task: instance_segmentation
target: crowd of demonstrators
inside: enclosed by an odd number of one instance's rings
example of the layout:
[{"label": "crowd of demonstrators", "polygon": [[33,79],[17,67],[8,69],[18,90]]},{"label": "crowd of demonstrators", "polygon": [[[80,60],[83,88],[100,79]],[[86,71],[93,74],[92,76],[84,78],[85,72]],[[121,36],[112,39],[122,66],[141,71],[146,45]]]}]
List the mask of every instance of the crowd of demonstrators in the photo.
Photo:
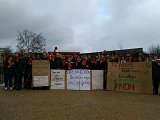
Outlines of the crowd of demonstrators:
[{"label": "crowd of demonstrators", "polygon": [[[123,63],[134,62],[151,61],[155,58],[154,57],[153,55],[143,54],[142,53],[138,54],[133,54],[117,55],[114,53],[109,55],[109,54],[102,52],[93,55],[91,54],[75,54],[77,53],[69,54],[63,54],[53,51],[55,52],[45,52],[40,54],[28,53],[15,53],[11,56],[4,56],[3,64],[4,76],[5,90],[9,89],[8,88],[12,90],[12,82],[14,78],[14,86],[13,84],[14,89],[19,90],[22,88],[22,78],[24,78],[24,88],[31,88],[32,80],[32,60],[46,60],[50,61],[50,69],[63,69],[67,70],[74,69],[87,69],[106,70],[107,72],[107,68],[108,62],[116,62]],[[153,68],[155,69],[159,68],[157,67],[158,68]]]},{"label": "crowd of demonstrators", "polygon": [[[24,76],[28,76],[27,70],[31,69],[30,70],[30,74],[32,70],[31,64],[29,68],[28,66],[29,66],[27,62],[29,61],[28,57],[26,57],[20,54],[16,54],[12,56],[4,56],[3,65],[2,65],[4,76],[4,78],[5,90],[9,89],[12,90],[14,86],[14,89],[19,90],[22,88],[22,80],[24,74]],[[26,78],[30,79],[30,81],[32,77],[31,77],[32,75],[30,77],[30,78],[26,77],[25,80]],[[12,84],[13,80],[14,78],[14,84]]]}]

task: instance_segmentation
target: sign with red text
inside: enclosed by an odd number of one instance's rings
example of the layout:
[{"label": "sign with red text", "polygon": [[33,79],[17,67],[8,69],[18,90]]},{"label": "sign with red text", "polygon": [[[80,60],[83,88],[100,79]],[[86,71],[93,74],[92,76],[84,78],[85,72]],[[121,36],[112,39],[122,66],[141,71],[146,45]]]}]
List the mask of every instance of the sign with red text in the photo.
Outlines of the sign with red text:
[{"label": "sign with red text", "polygon": [[50,89],[65,89],[65,70],[51,70],[51,84]]},{"label": "sign with red text", "polygon": [[90,74],[90,70],[82,69],[73,69],[71,70],[67,70],[67,89],[70,90],[88,90],[92,89],[90,87],[91,82],[89,81],[91,81]]},{"label": "sign with red text", "polygon": [[150,62],[136,62],[124,63],[120,63],[111,62],[109,63],[108,64],[107,84],[107,90],[124,91],[130,92],[143,93],[148,93],[148,94],[152,93],[152,67]]}]

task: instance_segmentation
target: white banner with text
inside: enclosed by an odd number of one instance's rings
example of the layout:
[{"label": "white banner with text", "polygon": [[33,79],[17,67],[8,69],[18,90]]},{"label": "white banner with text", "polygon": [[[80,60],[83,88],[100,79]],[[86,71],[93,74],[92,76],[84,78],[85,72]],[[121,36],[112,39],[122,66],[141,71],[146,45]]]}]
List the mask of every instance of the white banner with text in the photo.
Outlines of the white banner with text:
[{"label": "white banner with text", "polygon": [[84,69],[75,69],[71,70],[67,70],[67,89],[70,90],[91,90],[91,81],[90,70]]}]

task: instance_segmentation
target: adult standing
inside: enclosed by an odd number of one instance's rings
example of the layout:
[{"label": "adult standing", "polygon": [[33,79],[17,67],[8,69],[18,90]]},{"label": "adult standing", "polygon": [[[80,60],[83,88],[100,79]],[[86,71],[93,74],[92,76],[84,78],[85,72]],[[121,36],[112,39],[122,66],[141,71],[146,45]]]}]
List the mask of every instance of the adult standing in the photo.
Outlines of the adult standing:
[{"label": "adult standing", "polygon": [[25,65],[26,61],[26,60],[21,57],[23,56],[19,54],[15,62],[15,88],[16,90],[20,90],[22,87],[22,78],[25,68],[26,63]]},{"label": "adult standing", "polygon": [[12,86],[13,74],[13,67],[14,63],[12,58],[10,57],[9,59],[5,58],[4,57],[3,65],[4,77],[5,89],[6,91],[9,87],[10,89],[11,90],[12,90]]},{"label": "adult standing", "polygon": [[29,89],[31,88],[32,80],[32,59],[33,58],[29,57],[26,62],[25,70],[24,79],[24,88]]},{"label": "adult standing", "polygon": [[156,61],[155,59],[152,63],[152,72],[153,86],[153,94],[158,94],[159,85],[160,83],[160,61],[158,58]]}]

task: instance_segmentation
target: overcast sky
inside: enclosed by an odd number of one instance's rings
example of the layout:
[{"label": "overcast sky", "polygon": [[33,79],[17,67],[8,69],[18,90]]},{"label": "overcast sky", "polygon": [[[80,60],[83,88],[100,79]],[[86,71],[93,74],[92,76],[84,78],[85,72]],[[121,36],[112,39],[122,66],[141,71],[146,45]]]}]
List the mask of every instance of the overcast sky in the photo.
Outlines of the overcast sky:
[{"label": "overcast sky", "polygon": [[147,50],[148,46],[153,45],[160,44],[160,0],[0,0],[0,46],[10,46],[14,49],[17,44],[16,40],[17,32],[22,30],[27,29],[36,33],[42,33],[46,40],[47,46],[47,51],[53,51],[55,46],[57,46],[59,51],[74,51],[87,52],[109,50],[116,50],[121,48],[126,49],[133,48],[137,48],[141,47]]}]

